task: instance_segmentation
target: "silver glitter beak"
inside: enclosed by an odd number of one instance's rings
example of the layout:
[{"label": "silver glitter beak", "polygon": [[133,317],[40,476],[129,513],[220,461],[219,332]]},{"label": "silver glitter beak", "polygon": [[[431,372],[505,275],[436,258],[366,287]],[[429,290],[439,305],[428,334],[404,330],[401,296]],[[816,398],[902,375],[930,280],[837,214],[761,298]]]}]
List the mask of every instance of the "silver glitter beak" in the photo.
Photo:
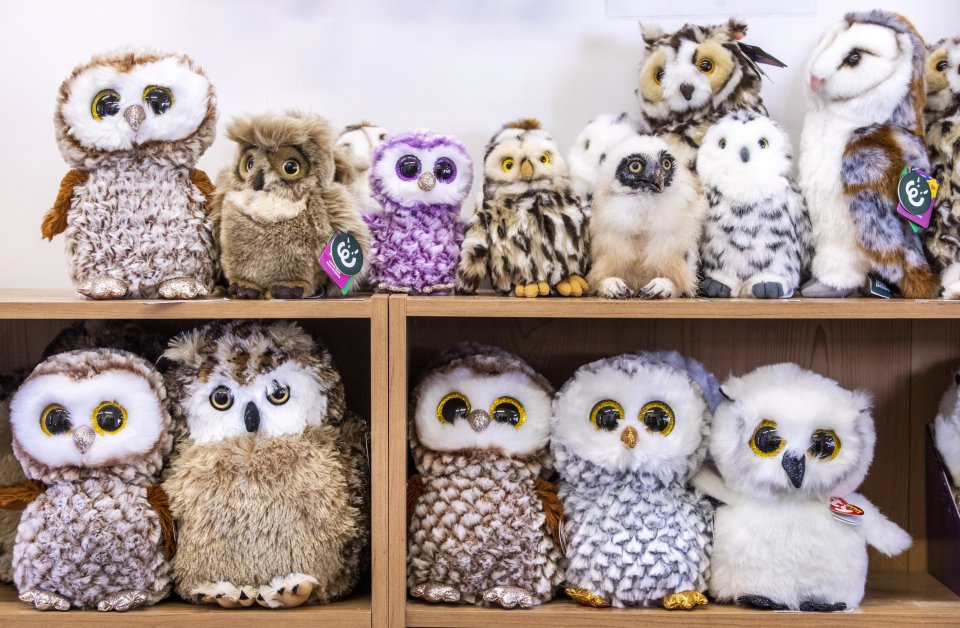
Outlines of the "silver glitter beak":
[{"label": "silver glitter beak", "polygon": [[141,123],[145,120],[146,116],[144,109],[138,105],[131,105],[124,110],[124,118],[134,132],[137,132]]},{"label": "silver glitter beak", "polygon": [[419,188],[424,191],[430,191],[435,187],[436,183],[436,178],[432,173],[428,172],[423,172],[420,176],[417,183]]},{"label": "silver glitter beak", "polygon": [[96,436],[94,431],[90,426],[84,425],[77,428],[73,431],[72,439],[75,446],[82,454],[86,452],[92,444]]},{"label": "silver glitter beak", "polygon": [[467,418],[469,424],[474,431],[481,432],[490,424],[490,416],[486,411],[479,409],[471,411]]}]

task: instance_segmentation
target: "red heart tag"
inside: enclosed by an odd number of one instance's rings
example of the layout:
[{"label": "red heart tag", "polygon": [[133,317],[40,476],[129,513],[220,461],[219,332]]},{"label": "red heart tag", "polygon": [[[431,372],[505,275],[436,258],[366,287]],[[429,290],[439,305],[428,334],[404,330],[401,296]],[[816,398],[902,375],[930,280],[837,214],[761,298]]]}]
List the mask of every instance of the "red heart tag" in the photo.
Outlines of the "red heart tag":
[{"label": "red heart tag", "polygon": [[830,502],[830,508],[832,512],[842,515],[857,516],[862,516],[865,512],[860,508],[847,502],[843,498],[837,497],[831,497]]}]

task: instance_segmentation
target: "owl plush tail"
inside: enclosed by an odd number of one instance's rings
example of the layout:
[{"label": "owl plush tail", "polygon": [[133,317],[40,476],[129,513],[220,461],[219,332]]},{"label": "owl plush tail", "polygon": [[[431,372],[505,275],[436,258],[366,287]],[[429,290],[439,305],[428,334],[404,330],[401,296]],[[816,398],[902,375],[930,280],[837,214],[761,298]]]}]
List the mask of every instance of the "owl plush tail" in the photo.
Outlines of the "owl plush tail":
[{"label": "owl plush tail", "polygon": [[915,260],[902,249],[897,249],[888,251],[864,250],[865,254],[875,268],[886,269],[896,269],[898,277],[883,273],[886,279],[890,280],[898,286],[903,297],[910,299],[925,299],[935,297],[939,286],[939,280],[924,260]]}]

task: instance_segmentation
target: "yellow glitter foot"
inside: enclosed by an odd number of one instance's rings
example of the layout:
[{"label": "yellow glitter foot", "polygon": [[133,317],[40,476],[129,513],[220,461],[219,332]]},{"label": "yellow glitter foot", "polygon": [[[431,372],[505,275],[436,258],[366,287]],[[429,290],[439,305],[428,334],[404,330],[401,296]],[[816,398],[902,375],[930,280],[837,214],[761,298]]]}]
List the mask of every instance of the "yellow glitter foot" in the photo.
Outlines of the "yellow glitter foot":
[{"label": "yellow glitter foot", "polygon": [[602,608],[611,606],[610,601],[601,596],[582,588],[567,587],[564,592],[575,601],[582,605],[598,608]]},{"label": "yellow glitter foot", "polygon": [[663,607],[668,610],[678,610],[676,609],[689,610],[697,606],[708,604],[708,600],[700,591],[693,590],[674,593],[664,596],[663,601]]}]

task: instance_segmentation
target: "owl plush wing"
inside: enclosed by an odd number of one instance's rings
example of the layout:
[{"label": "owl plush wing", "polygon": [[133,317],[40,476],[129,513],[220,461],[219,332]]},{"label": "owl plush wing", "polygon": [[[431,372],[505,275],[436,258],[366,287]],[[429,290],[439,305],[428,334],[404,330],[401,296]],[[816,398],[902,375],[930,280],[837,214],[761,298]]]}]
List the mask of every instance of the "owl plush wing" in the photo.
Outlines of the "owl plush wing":
[{"label": "owl plush wing", "polygon": [[880,510],[862,495],[854,493],[847,498],[848,502],[861,508],[865,512],[860,518],[862,522],[858,529],[867,543],[886,556],[895,556],[907,550],[913,542],[910,535],[896,524],[885,517]]},{"label": "owl plush wing", "polygon": [[44,217],[41,228],[42,237],[48,240],[61,233],[66,229],[68,212],[69,212],[75,187],[84,184],[89,177],[89,173],[79,169],[72,169],[63,178],[55,201],[53,206]]},{"label": "owl plush wing", "polygon": [[168,559],[173,557],[176,552],[176,544],[174,522],[169,503],[169,499],[163,488],[159,485],[152,485],[147,488],[147,501],[157,514],[161,529],[161,535],[163,540],[165,552]]},{"label": "owl plush wing", "polygon": [[424,482],[422,476],[417,474],[410,477],[407,482],[406,514],[407,526],[409,527],[417,503],[424,490]]},{"label": "owl plush wing", "polygon": [[360,514],[356,534],[344,547],[345,560],[347,564],[359,565],[358,573],[366,571],[369,560],[370,474],[370,455],[369,451],[370,433],[368,420],[350,411],[346,411],[340,426],[340,437],[338,441],[338,447],[343,458],[345,475],[349,500],[351,505],[357,508]]},{"label": "owl plush wing", "polygon": [[801,284],[803,279],[808,276],[814,252],[813,245],[812,226],[805,200],[799,188],[795,183],[791,183],[787,199],[787,207],[794,233],[798,243],[801,254]]},{"label": "owl plush wing", "polygon": [[455,289],[456,294],[472,294],[476,292],[487,273],[489,258],[489,250],[490,242],[488,236],[491,220],[490,212],[484,203],[480,203],[477,207],[467,226],[458,267]]},{"label": "owl plush wing", "polygon": [[25,480],[19,483],[0,487],[0,508],[7,510],[23,510],[30,503],[42,494],[46,489],[45,485],[38,481],[34,480]]},{"label": "owl plush wing", "polygon": [[537,479],[535,487],[538,495],[541,500],[542,505],[545,515],[545,527],[559,549],[563,547],[561,536],[561,528],[564,517],[563,505],[558,496],[556,485],[543,479]]},{"label": "owl plush wing", "polygon": [[194,168],[189,170],[189,177],[190,181],[203,195],[205,200],[204,205],[205,211],[209,214],[213,208],[213,200],[215,189],[213,184],[206,173],[199,169]]}]

